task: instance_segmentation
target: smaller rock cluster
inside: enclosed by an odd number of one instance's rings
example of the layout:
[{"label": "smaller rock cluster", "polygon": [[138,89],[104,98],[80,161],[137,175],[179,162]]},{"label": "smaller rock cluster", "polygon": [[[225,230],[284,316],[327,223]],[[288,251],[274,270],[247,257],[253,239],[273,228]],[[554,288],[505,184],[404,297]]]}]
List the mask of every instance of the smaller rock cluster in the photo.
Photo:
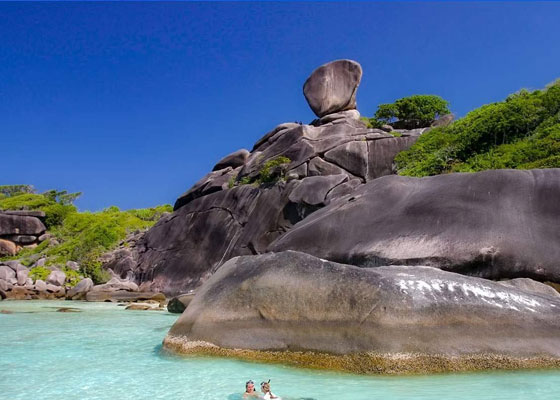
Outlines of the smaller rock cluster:
[{"label": "smaller rock cluster", "polygon": [[41,242],[47,239],[46,228],[43,222],[45,217],[45,213],[41,211],[32,211],[21,210],[17,211],[0,211],[0,256],[14,256],[23,248],[34,248]]},{"label": "smaller rock cluster", "polygon": [[[43,258],[38,260],[29,268],[20,263],[18,260],[5,261],[0,264],[0,289],[3,293],[3,298],[8,298],[20,300],[33,299],[55,299],[64,298],[71,295],[73,289],[68,286],[67,277],[64,271],[55,266],[45,267],[51,270],[46,280],[38,279],[34,280],[30,275],[31,268],[37,266],[44,266],[47,259]],[[76,287],[83,284],[83,281],[92,281],[88,278],[78,283]]]},{"label": "smaller rock cluster", "polygon": [[[135,302],[139,301],[154,302],[161,308],[165,303],[166,299],[163,294],[150,291],[148,285],[139,286],[130,280],[122,279],[115,275],[105,284],[95,285],[91,279],[83,277],[76,285],[71,286],[64,271],[57,266],[45,266],[46,258],[40,258],[29,268],[25,266],[18,260],[6,261],[0,264],[0,295],[2,299],[28,300],[37,299],[58,299],[117,302]],[[42,267],[52,270],[45,280],[32,278],[29,273],[33,267]],[[80,266],[75,262],[70,261],[66,263],[66,268],[78,271]]]}]

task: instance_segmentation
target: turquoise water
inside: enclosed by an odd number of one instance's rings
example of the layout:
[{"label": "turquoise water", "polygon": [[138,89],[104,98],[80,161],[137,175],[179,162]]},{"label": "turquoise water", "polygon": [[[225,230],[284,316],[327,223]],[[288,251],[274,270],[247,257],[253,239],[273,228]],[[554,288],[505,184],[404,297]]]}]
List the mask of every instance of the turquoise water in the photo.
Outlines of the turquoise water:
[{"label": "turquoise water", "polygon": [[[336,399],[371,400],[375,399],[440,400],[491,399],[518,400],[556,400],[560,398],[560,371],[501,372],[404,377],[371,377],[315,371],[213,358],[188,358],[169,355],[162,351],[160,343],[177,316],[166,312],[146,311],[128,311],[114,304],[59,301],[2,301],[0,310],[11,310],[14,314],[0,314],[0,399],[14,400],[19,399],[49,400],[72,399],[117,399],[121,400],[160,399],[223,399],[230,400],[239,399],[246,380],[251,379],[257,382],[271,379],[272,391],[286,399],[310,399],[321,400]],[[63,313],[55,312],[58,307],[75,307],[81,309],[81,313]]]}]

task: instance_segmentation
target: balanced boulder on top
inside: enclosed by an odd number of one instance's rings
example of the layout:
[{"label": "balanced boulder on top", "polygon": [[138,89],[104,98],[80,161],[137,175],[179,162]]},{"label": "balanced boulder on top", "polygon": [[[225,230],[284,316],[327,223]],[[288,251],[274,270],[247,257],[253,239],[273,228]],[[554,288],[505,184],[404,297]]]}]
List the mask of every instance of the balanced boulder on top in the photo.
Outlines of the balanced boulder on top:
[{"label": "balanced boulder on top", "polygon": [[316,69],[309,77],[303,86],[303,90],[306,100],[313,111],[318,117],[322,117],[326,115],[356,108],[356,92],[362,76],[362,69],[359,63],[351,60],[337,60],[323,65]]}]

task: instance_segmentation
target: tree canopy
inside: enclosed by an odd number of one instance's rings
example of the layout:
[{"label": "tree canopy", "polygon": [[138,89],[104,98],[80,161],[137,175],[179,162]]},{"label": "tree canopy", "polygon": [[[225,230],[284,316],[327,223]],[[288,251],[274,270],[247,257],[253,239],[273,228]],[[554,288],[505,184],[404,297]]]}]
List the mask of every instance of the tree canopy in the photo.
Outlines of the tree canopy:
[{"label": "tree canopy", "polygon": [[433,122],[443,115],[449,114],[448,102],[440,97],[435,95],[415,95],[396,100],[394,103],[380,104],[374,115],[374,119],[377,124],[389,124],[396,128],[405,129],[410,129],[421,128],[430,126]]}]

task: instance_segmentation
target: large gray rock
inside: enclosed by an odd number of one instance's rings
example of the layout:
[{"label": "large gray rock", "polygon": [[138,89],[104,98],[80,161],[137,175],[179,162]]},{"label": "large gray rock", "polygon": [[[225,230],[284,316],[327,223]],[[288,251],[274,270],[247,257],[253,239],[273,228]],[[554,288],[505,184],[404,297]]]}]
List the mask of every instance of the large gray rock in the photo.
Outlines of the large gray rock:
[{"label": "large gray rock", "polygon": [[63,286],[66,280],[66,275],[63,271],[57,270],[53,270],[49,275],[46,282],[47,284],[51,284],[57,286]]},{"label": "large gray rock", "polygon": [[243,166],[250,154],[248,150],[244,149],[240,149],[226,156],[219,161],[214,167],[212,171],[216,171],[224,169],[228,167],[234,169],[238,167]]},{"label": "large gray rock", "polygon": [[22,267],[17,270],[16,275],[18,285],[23,286],[27,283],[29,271],[27,268],[22,266]]},{"label": "large gray rock", "polygon": [[16,278],[16,273],[13,269],[6,265],[0,265],[0,279],[4,279],[2,280],[8,281],[9,279]]},{"label": "large gray rock", "polygon": [[306,81],[303,87],[303,93],[309,105],[313,111],[318,117],[322,117],[326,115],[356,108],[356,92],[362,76],[362,69],[359,63],[351,60],[337,60],[323,65],[315,70]]},{"label": "large gray rock", "polygon": [[47,284],[42,280],[38,279],[35,283],[35,290],[39,292],[43,292],[47,291]]},{"label": "large gray rock", "polygon": [[116,291],[120,290],[131,291],[138,291],[138,286],[136,283],[126,280],[121,280],[115,277],[104,284],[94,286],[90,291]]},{"label": "large gray rock", "polygon": [[560,209],[557,205],[560,194],[560,169],[540,169],[536,170],[493,170],[470,174],[451,174],[422,178],[394,176],[383,177],[361,186],[350,195],[337,200],[308,217],[268,247],[270,251],[296,250],[334,261],[363,266],[374,266],[392,264],[428,265],[460,273],[492,279],[499,279],[523,277],[560,282]]},{"label": "large gray rock", "polygon": [[43,223],[37,217],[8,214],[0,211],[0,236],[9,235],[41,235],[46,229]]},{"label": "large gray rock", "polygon": [[79,300],[85,298],[85,295],[94,287],[93,282],[90,278],[86,278],[77,283],[74,287],[69,289],[66,294],[67,298],[74,300]]},{"label": "large gray rock", "polygon": [[461,275],[423,266],[386,266],[375,268],[362,268],[325,261],[306,254],[291,251],[230,259],[199,290],[189,306],[170,330],[164,344],[173,349],[189,348],[191,343],[235,349],[324,352],[331,354],[365,353],[398,354],[403,353],[452,356],[484,354],[520,358],[544,355],[560,359],[560,298],[528,292],[483,279]]}]

